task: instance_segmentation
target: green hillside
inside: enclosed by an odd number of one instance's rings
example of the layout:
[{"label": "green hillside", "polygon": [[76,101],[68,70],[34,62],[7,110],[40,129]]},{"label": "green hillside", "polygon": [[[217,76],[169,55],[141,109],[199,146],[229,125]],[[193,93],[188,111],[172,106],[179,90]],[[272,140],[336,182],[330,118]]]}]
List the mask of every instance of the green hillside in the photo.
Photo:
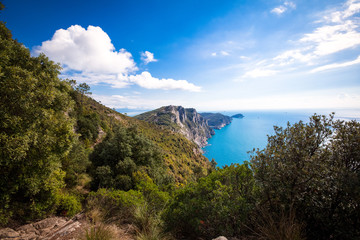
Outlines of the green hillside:
[{"label": "green hillside", "polygon": [[89,87],[85,84],[77,84],[72,80],[59,80],[60,67],[43,55],[32,57],[28,49],[12,38],[10,32],[2,22],[0,28],[0,148],[0,170],[2,177],[0,181],[0,223],[5,224],[11,220],[22,222],[43,217],[54,213],[70,215],[80,209],[80,201],[91,190],[96,190],[100,187],[114,188],[127,190],[136,188],[135,175],[140,173],[147,176],[158,186],[164,188],[171,185],[178,186],[193,181],[206,174],[211,167],[209,162],[201,153],[197,145],[189,141],[181,135],[152,124],[126,116],[106,107],[92,99]]},{"label": "green hillside", "polygon": [[28,49],[14,39],[4,23],[0,22],[0,235],[0,239],[34,239],[34,236],[21,238],[20,234],[40,233],[31,223],[51,216],[74,217],[71,221],[83,221],[78,239],[94,239],[109,240],[122,239],[121,232],[137,240],[212,239],[222,236],[232,239],[279,239],[283,240],[326,239],[346,240],[360,239],[360,123],[356,121],[334,120],[334,113],[329,116],[313,115],[307,123],[300,122],[284,127],[274,127],[274,135],[268,137],[267,146],[263,149],[253,150],[250,162],[217,168],[203,156],[199,145],[211,135],[206,122],[195,110],[171,106],[141,116],[144,120],[128,117],[110,109],[91,98],[90,88],[87,84],[59,78],[61,68],[42,54],[32,58]]}]

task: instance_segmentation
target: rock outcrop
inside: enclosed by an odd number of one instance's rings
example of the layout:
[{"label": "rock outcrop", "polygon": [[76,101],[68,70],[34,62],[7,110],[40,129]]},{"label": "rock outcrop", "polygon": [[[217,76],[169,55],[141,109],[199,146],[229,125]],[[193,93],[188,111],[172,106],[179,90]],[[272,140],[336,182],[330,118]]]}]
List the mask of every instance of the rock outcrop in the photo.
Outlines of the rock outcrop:
[{"label": "rock outcrop", "polygon": [[231,117],[233,118],[244,118],[244,115],[242,114],[236,114]]},{"label": "rock outcrop", "polygon": [[[11,228],[6,228],[0,229],[0,239],[3,240],[69,240],[84,239],[88,239],[90,238],[85,238],[86,232],[90,232],[92,228],[102,226],[100,225],[95,225],[89,222],[86,218],[84,214],[79,214],[70,219],[63,217],[53,217],[47,218],[37,222],[24,225],[13,229]],[[114,239],[129,240],[135,240],[136,230],[130,225],[124,225],[120,226],[112,225],[104,225],[107,230],[111,231],[114,236]]]},{"label": "rock outcrop", "polygon": [[9,240],[22,240],[43,239],[50,240],[74,239],[78,237],[80,229],[82,232],[83,224],[84,222],[80,219],[84,216],[80,214],[69,220],[61,217],[54,217],[41,220],[41,221],[21,226],[15,229],[8,228],[0,229],[0,239]]},{"label": "rock outcrop", "polygon": [[181,106],[174,106],[170,105],[151,111],[135,116],[135,118],[156,124],[170,129],[175,132],[182,134],[188,139],[195,142],[199,147],[203,147],[207,145],[207,139],[211,137],[215,133],[213,129],[209,127],[206,120],[193,108],[188,108],[186,109]]},{"label": "rock outcrop", "polygon": [[200,113],[200,115],[204,117],[207,121],[209,126],[213,129],[220,129],[225,126],[231,123],[232,119],[231,117],[223,115],[224,114],[218,113]]}]

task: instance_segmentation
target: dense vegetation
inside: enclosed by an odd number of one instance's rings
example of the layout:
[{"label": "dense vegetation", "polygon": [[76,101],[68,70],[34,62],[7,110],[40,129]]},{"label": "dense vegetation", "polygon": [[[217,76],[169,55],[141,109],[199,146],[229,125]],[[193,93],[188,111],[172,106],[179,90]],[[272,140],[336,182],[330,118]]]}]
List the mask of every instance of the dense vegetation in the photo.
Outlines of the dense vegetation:
[{"label": "dense vegetation", "polygon": [[91,98],[89,86],[70,80],[59,80],[60,67],[43,55],[36,57],[30,56],[29,50],[12,38],[4,23],[0,24],[0,226],[15,225],[53,215],[71,216],[84,210],[90,222],[99,229],[107,229],[106,224],[132,224],[136,230],[136,239],[211,239],[221,235],[243,239],[360,239],[360,122],[334,120],[332,115],[328,117],[315,115],[306,123],[300,122],[285,128],[275,127],[275,134],[269,137],[266,149],[254,151],[251,161],[244,164],[227,166],[222,169],[214,169],[195,144],[178,134],[155,125],[125,116],[100,104]]},{"label": "dense vegetation", "polygon": [[197,146],[182,136],[159,128],[148,123],[125,116],[100,104],[89,97],[91,88],[85,84],[78,84],[73,80],[61,80],[58,76],[61,68],[42,54],[32,58],[28,49],[12,38],[11,33],[1,21],[0,26],[0,169],[2,177],[0,181],[0,223],[4,225],[10,220],[14,223],[37,219],[53,214],[71,215],[81,209],[81,204],[90,190],[96,191],[99,187],[116,188],[127,190],[136,188],[135,175],[139,171],[160,186],[185,184],[205,175],[211,167],[206,158],[197,150]]}]

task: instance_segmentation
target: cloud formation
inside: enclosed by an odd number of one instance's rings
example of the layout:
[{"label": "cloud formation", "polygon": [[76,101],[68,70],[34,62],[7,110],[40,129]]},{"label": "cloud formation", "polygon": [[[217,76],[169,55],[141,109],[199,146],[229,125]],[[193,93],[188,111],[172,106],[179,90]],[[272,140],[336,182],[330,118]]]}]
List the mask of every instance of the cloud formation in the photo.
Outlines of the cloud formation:
[{"label": "cloud formation", "polygon": [[147,64],[151,62],[157,62],[158,60],[154,58],[154,54],[148,51],[144,51],[146,52],[142,52],[141,55],[141,60],[145,63],[143,64]]},{"label": "cloud formation", "polygon": [[251,78],[266,77],[274,75],[279,71],[274,70],[266,69],[257,68],[257,69],[252,70],[245,73],[243,77],[244,78]]},{"label": "cloud formation", "polygon": [[[56,31],[51,40],[45,41],[39,46],[34,49],[34,54],[44,53],[51,59],[56,62],[60,62],[64,69],[61,77],[74,79],[80,82],[85,82],[89,84],[98,84],[103,83],[108,84],[114,88],[124,88],[135,84],[148,89],[179,90],[183,90],[196,92],[201,90],[201,87],[195,85],[184,80],[164,79],[153,78],[150,73],[145,71],[140,74],[134,74],[138,69],[132,57],[132,54],[123,49],[117,51],[111,41],[110,37],[99,27],[90,26],[86,29],[78,25],[74,25],[66,29],[60,29]],[[154,57],[153,53],[146,51],[141,54],[141,59],[146,64],[157,61]]]},{"label": "cloud formation", "polygon": [[120,95],[99,95],[93,94],[92,97],[103,104],[111,108],[122,109],[144,110],[145,109],[155,109],[162,106],[169,105],[180,105],[186,107],[193,107],[193,104],[184,99],[168,98],[157,99],[151,98],[145,98],[138,95],[126,95],[128,96]]},{"label": "cloud formation", "polygon": [[132,85],[137,85],[143,88],[150,89],[173,90],[181,90],[193,92],[201,92],[201,87],[195,85],[185,80],[163,79],[156,78],[152,76],[149,72],[145,71],[140,74],[133,75],[113,74],[82,73],[78,74],[62,74],[62,78],[71,78],[75,79],[80,82],[85,82],[94,85],[98,84],[103,83],[109,84],[112,88],[123,88],[128,87]]},{"label": "cloud formation", "polygon": [[349,61],[341,63],[336,63],[330,64],[315,68],[316,69],[311,70],[311,73],[314,73],[329,70],[339,68],[345,67],[357,64],[360,64],[360,56],[358,56],[357,59],[353,60],[354,61]]},{"label": "cloud formation", "polygon": [[[318,66],[309,73],[314,73],[330,69],[345,67],[357,64],[358,59],[344,63],[328,63],[329,57],[342,51],[360,46],[360,31],[359,33],[360,24],[359,20],[354,15],[360,12],[360,0],[349,0],[342,6],[341,10],[337,9],[324,13],[322,18],[315,23],[321,26],[317,26],[311,33],[305,33],[301,38],[294,42],[295,48],[287,50],[270,59],[263,59],[258,63],[256,68],[251,67],[243,74],[242,78],[270,76],[284,71],[297,69],[301,67]],[[284,2],[289,6],[295,7],[295,5],[291,5],[290,2]],[[322,63],[326,65],[321,66]]]},{"label": "cloud formation", "polygon": [[74,25],[66,29],[60,29],[56,31],[51,40],[46,41],[40,46],[35,49],[36,54],[43,52],[51,59],[64,65],[65,67],[73,70],[91,73],[119,73],[126,74],[137,70],[136,65],[132,58],[132,55],[124,49],[117,51],[111,41],[110,37],[99,27],[90,26],[86,29],[78,25]]},{"label": "cloud formation", "polygon": [[285,12],[289,10],[295,9],[296,8],[296,4],[290,1],[285,1],[284,4],[274,8],[270,12],[280,16],[281,15]]},{"label": "cloud formation", "polygon": [[123,79],[128,82],[130,83],[134,83],[144,88],[151,89],[175,90],[184,90],[188,91],[197,92],[201,91],[201,87],[195,85],[185,80],[163,79],[157,79],[159,78],[152,77],[150,73],[146,71],[145,71],[140,74],[136,75],[124,76]]}]

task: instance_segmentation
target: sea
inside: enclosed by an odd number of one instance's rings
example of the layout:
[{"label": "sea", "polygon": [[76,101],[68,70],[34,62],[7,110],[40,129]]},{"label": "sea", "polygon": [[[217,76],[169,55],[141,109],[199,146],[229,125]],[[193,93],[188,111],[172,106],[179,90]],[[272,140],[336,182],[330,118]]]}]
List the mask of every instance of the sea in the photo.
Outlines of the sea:
[{"label": "sea", "polygon": [[[219,112],[225,115],[230,116],[240,113],[244,115],[242,119],[234,118],[230,124],[219,130],[215,130],[215,135],[208,140],[208,144],[204,149],[204,154],[210,161],[213,159],[217,162],[217,166],[220,167],[234,163],[242,163],[250,160],[252,154],[251,151],[255,149],[262,149],[266,148],[268,136],[274,135],[274,130],[273,126],[286,127],[288,122],[291,124],[301,121],[305,122],[309,122],[309,117],[315,113],[324,115],[328,115],[332,111],[322,110],[305,110],[303,111],[247,111],[225,112]],[[352,120],[360,121],[360,110],[339,110],[335,112],[335,119],[339,119],[347,121]]]}]

